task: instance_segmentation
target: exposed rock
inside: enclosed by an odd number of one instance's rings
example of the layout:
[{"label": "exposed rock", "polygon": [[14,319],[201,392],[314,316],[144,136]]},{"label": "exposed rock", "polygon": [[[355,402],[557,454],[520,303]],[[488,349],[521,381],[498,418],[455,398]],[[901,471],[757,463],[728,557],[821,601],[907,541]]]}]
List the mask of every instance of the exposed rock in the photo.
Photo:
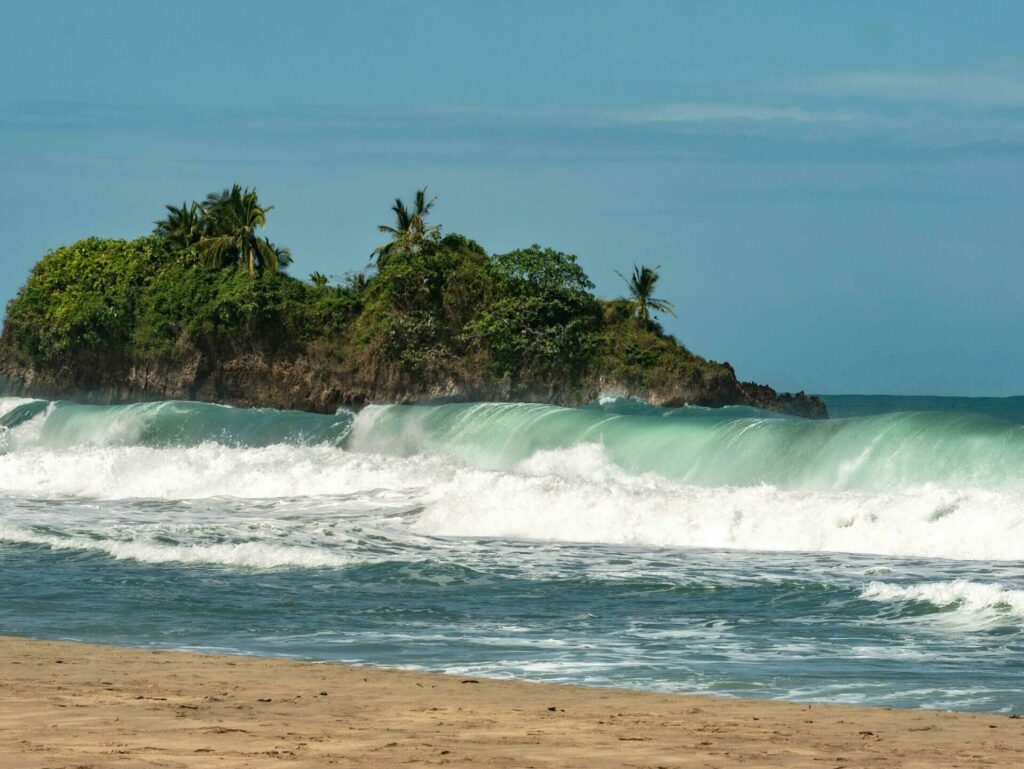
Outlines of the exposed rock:
[{"label": "exposed rock", "polygon": [[0,388],[5,394],[103,404],[159,400],[194,400],[248,407],[267,407],[330,413],[341,407],[358,409],[369,403],[426,403],[480,401],[520,401],[579,407],[603,395],[639,398],[656,406],[702,405],[706,406],[747,405],[808,418],[827,418],[825,404],[814,395],[779,393],[767,386],[738,381],[728,363],[702,369],[670,381],[646,385],[609,377],[590,378],[569,389],[556,384],[481,379],[452,372],[416,383],[399,371],[384,375],[312,353],[275,358],[259,352],[245,352],[214,360],[196,350],[184,350],[174,357],[156,360],[111,360],[89,357],[47,368],[19,363],[11,356],[0,357]]}]

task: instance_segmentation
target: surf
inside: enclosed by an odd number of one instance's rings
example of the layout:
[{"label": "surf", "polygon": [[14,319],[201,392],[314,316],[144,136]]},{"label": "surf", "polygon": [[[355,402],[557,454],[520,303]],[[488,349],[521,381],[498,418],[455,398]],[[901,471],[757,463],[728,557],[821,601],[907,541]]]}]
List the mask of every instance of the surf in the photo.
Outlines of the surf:
[{"label": "surf", "polygon": [[[620,412],[613,402],[575,410],[531,404],[476,404],[370,407],[360,412],[322,415],[177,402],[108,406],[6,399],[0,402],[0,494],[9,498],[107,500],[158,499],[347,500],[364,494],[379,506],[381,489],[401,509],[413,511],[410,529],[419,535],[771,551],[840,552],[969,560],[1019,561],[1024,512],[1020,427],[979,415],[897,414],[821,422],[689,407],[637,414]],[[87,530],[44,535],[104,540],[105,533]],[[227,563],[260,561],[212,550]],[[117,544],[116,551],[131,558],[132,549]],[[181,550],[181,560],[200,556]]]},{"label": "surf", "polygon": [[339,450],[395,457],[440,457],[467,467],[510,472],[538,453],[596,445],[613,467],[635,478],[650,474],[675,482],[706,487],[768,485],[787,490],[896,492],[932,485],[944,488],[1024,492],[1024,426],[973,413],[912,412],[818,421],[784,418],[747,409],[655,409],[631,404],[572,409],[536,404],[483,403],[424,406],[370,406],[356,414],[345,411],[327,415],[268,409],[238,409],[204,403],[168,402],[110,406],[5,399],[0,419],[0,451],[73,450],[89,447],[135,446],[157,448],[188,448],[208,443],[243,448],[279,446],[332,446]]}]

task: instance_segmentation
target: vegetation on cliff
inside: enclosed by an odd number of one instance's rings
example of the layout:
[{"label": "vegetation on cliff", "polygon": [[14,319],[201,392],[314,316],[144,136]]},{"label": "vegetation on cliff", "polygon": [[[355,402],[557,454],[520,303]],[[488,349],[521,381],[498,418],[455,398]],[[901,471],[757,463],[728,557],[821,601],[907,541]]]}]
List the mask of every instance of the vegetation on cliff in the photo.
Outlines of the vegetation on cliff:
[{"label": "vegetation on cliff", "polygon": [[[171,206],[153,234],[131,241],[89,238],[50,252],[36,264],[25,286],[9,305],[3,332],[0,377],[32,382],[48,390],[115,389],[122,395],[220,398],[236,402],[323,409],[375,400],[414,400],[427,397],[542,400],[568,404],[582,403],[607,390],[659,402],[748,403],[813,415],[825,413],[817,399],[780,397],[771,390],[737,382],[730,366],[698,357],[662,331],[650,313],[671,311],[671,304],[652,296],[658,273],[637,266],[626,299],[600,300],[575,256],[536,245],[492,256],[471,239],[425,223],[435,201],[420,190],[412,207],[394,202],[395,224],[380,227],[391,239],[372,253],[373,267],[335,284],[317,272],[306,282],[285,274],[292,255],[260,234],[271,207],[261,205],[255,191],[236,186],[196,203]],[[170,385],[153,372],[188,372]]]}]

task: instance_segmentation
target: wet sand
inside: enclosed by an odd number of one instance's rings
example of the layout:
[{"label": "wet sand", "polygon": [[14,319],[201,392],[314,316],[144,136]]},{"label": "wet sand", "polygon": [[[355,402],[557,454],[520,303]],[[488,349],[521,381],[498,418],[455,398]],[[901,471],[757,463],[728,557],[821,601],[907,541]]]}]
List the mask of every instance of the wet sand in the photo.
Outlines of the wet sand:
[{"label": "wet sand", "polygon": [[727,699],[477,679],[273,659],[153,651],[0,637],[0,767],[12,769],[130,767],[387,767],[414,766],[515,767],[923,767],[1024,767],[1024,718]]}]

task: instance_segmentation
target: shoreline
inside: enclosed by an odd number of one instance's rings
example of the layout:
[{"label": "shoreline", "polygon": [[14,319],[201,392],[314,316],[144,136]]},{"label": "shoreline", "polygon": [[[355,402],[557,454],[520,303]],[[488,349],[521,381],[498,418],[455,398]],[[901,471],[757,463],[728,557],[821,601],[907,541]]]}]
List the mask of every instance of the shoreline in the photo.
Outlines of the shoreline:
[{"label": "shoreline", "polygon": [[19,769],[79,767],[375,767],[442,765],[485,767],[866,767],[1011,766],[1024,754],[1024,720],[1000,715],[734,699],[455,676],[282,659],[150,650],[0,636],[0,755]]}]

